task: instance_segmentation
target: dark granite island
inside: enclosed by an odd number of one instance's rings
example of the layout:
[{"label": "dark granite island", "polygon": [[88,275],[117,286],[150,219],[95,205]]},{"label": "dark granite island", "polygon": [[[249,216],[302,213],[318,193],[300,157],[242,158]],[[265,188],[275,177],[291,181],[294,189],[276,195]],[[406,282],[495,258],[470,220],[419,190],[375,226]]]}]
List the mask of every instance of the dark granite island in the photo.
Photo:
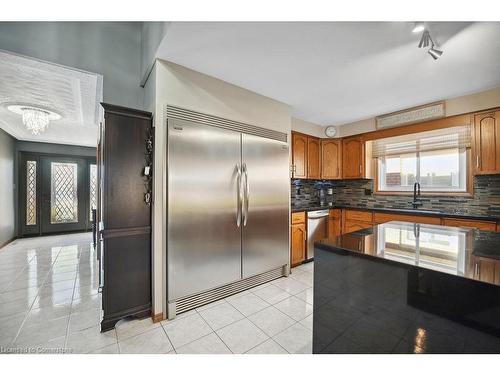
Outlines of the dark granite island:
[{"label": "dark granite island", "polygon": [[397,222],[391,222],[331,239],[315,242],[313,341],[313,353],[500,353],[500,233],[479,231],[470,229]]}]

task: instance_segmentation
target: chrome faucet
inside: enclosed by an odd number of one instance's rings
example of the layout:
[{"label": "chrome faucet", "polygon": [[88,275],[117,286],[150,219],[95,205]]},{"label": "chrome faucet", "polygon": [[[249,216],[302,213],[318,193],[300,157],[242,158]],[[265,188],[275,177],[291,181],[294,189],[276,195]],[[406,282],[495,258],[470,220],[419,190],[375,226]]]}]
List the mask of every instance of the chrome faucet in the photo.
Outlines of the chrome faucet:
[{"label": "chrome faucet", "polygon": [[413,191],[413,201],[412,203],[413,209],[417,209],[419,207],[423,205],[423,203],[417,198],[419,198],[421,194],[420,189],[420,184],[419,182],[415,182],[414,184]]}]

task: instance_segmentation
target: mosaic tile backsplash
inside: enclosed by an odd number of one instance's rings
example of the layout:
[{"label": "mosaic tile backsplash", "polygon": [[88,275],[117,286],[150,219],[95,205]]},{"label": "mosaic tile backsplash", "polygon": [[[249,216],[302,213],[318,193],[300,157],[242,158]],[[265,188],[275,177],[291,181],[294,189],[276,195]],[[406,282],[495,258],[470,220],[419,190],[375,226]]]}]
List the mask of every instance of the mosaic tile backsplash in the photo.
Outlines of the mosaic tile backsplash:
[{"label": "mosaic tile backsplash", "polygon": [[[303,180],[291,179],[291,195],[292,205],[303,205],[307,206],[318,205],[326,205],[330,202],[335,205],[343,205],[367,208],[411,208],[412,196],[391,196],[373,195],[373,180],[351,180],[335,181],[313,180]],[[488,176],[474,176],[474,198],[448,196],[422,196],[421,200],[424,204],[423,209],[442,211],[446,213],[480,215],[500,215],[500,175],[492,175]]]}]

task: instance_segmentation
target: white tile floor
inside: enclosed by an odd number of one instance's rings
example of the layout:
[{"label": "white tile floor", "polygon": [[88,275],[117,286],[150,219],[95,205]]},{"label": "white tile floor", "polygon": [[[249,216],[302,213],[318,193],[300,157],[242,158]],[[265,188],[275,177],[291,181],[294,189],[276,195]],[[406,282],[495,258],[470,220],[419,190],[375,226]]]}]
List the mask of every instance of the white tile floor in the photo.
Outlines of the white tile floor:
[{"label": "white tile floor", "polygon": [[293,269],[291,276],[267,283],[245,292],[180,315],[176,319],[154,324],[151,319],[120,321],[115,329],[105,333],[99,332],[100,306],[96,253],[91,246],[91,235],[86,233],[17,240],[0,250],[0,352],[34,353],[38,352],[101,353],[167,353],[172,354],[209,353],[312,353],[312,296],[313,264],[309,263]]}]

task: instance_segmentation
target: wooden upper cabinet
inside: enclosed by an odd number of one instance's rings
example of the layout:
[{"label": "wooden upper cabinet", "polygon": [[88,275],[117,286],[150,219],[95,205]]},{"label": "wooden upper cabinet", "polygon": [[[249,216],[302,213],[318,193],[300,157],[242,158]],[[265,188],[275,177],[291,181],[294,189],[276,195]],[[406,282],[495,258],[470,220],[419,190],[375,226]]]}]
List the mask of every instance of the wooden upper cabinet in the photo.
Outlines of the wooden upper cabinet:
[{"label": "wooden upper cabinet", "polygon": [[302,134],[292,133],[292,178],[307,178],[307,170],[308,166],[307,163],[308,137]]},{"label": "wooden upper cabinet", "polygon": [[320,140],[317,138],[308,137],[307,156],[307,178],[316,179],[321,178],[321,163]]},{"label": "wooden upper cabinet", "polygon": [[321,141],[321,179],[342,179],[342,143],[340,139],[329,139]]},{"label": "wooden upper cabinet", "polygon": [[349,179],[364,178],[365,174],[364,142],[361,138],[357,137],[352,137],[350,138],[346,138],[342,140],[342,174],[344,179]]},{"label": "wooden upper cabinet", "polygon": [[500,173],[500,111],[477,114],[474,117],[474,139],[475,143],[474,147],[475,153],[474,157],[475,169],[475,174],[495,174]]}]

